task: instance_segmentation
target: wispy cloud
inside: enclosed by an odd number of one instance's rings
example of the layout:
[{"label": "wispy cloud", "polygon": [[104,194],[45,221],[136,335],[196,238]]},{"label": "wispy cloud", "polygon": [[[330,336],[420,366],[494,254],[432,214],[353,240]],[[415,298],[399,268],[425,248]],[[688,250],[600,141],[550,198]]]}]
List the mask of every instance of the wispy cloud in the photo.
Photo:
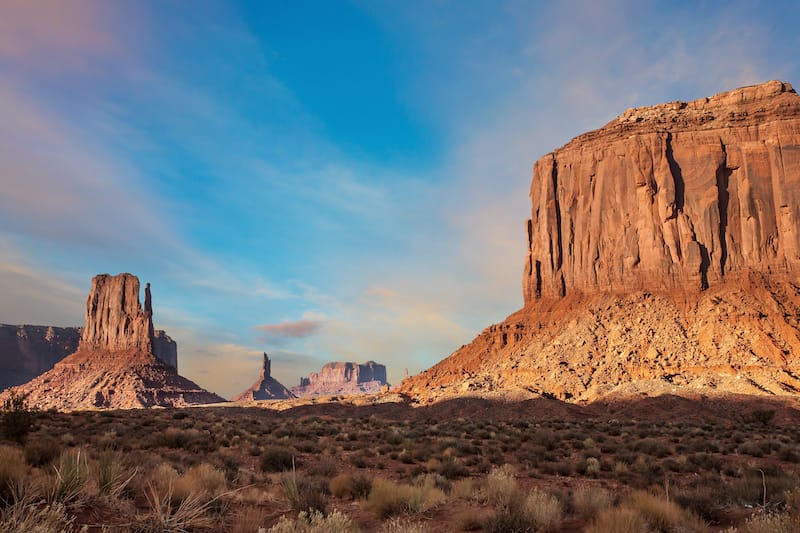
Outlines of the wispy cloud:
[{"label": "wispy cloud", "polygon": [[302,319],[304,320],[291,321],[274,324],[266,324],[255,326],[255,329],[264,333],[269,338],[304,338],[312,336],[320,330],[323,323],[319,320]]}]

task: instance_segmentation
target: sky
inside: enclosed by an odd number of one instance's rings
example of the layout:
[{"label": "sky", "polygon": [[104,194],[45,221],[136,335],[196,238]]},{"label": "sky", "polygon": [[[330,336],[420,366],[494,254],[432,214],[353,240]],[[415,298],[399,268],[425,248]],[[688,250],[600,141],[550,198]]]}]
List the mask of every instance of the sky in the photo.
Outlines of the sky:
[{"label": "sky", "polygon": [[2,0],[0,7],[0,323],[75,326],[83,323],[85,299],[95,274],[129,272],[152,284],[155,323],[178,342],[180,373],[228,398],[257,380],[263,350],[271,354],[273,376],[289,387],[330,360],[385,363],[391,383],[429,367],[520,307],[529,185],[534,161],[583,132],[600,127],[630,107],[697,98],[775,78],[800,86],[800,6],[797,2],[592,0],[549,2],[495,1],[340,1]]}]

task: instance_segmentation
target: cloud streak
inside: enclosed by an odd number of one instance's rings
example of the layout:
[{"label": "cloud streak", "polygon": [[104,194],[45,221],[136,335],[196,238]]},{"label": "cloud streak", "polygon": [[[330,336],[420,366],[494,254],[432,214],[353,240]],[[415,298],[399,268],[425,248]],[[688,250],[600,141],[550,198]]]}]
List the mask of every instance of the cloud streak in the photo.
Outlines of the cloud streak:
[{"label": "cloud streak", "polygon": [[296,339],[309,337],[317,333],[322,328],[322,321],[318,320],[302,319],[304,320],[290,321],[274,324],[267,324],[255,326],[255,329],[266,334],[267,338],[289,338]]}]

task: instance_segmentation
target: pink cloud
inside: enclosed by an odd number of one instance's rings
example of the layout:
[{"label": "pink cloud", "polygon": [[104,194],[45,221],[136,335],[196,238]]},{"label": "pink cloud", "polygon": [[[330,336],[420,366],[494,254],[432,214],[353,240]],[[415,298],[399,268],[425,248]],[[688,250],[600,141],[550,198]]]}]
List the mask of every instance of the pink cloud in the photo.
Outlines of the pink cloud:
[{"label": "pink cloud", "polygon": [[277,324],[256,325],[255,329],[266,333],[268,337],[291,338],[302,338],[311,336],[320,329],[322,322],[318,320],[302,319],[304,320],[282,322]]},{"label": "pink cloud", "polygon": [[55,2],[34,2],[27,0],[5,0],[3,4],[0,20],[0,56],[9,59],[28,62],[46,60],[51,54],[64,55],[80,50],[95,50],[108,49],[114,42],[108,31],[103,29],[102,19],[107,15],[104,3],[81,0],[71,0]]}]

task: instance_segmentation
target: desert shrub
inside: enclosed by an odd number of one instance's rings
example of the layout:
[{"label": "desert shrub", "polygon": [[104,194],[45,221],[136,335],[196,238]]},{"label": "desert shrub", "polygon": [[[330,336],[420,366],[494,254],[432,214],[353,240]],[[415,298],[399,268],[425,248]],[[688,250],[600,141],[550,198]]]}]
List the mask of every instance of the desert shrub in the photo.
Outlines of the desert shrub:
[{"label": "desert shrub", "polygon": [[456,517],[455,522],[458,526],[460,531],[484,531],[484,518],[479,514],[473,510],[467,510]]},{"label": "desert shrub", "polygon": [[100,453],[96,465],[96,477],[99,494],[108,495],[117,498],[121,496],[135,475],[136,471],[131,472],[126,466],[123,455],[119,452],[111,450],[107,450]]},{"label": "desert shrub", "polygon": [[610,508],[600,512],[593,522],[585,528],[585,533],[645,533],[649,531],[648,524],[642,515],[635,509],[626,506]]},{"label": "desert shrub", "polygon": [[342,474],[333,478],[330,482],[330,490],[333,495],[339,498],[363,499],[368,497],[372,487],[372,479],[363,474],[358,473],[356,474]]},{"label": "desert shrub", "polygon": [[585,474],[590,476],[597,477],[600,473],[601,468],[600,467],[600,462],[597,458],[593,457],[587,457],[586,462],[584,470]]},{"label": "desert shrub", "polygon": [[594,517],[601,511],[610,507],[612,503],[613,499],[610,492],[603,488],[583,485],[577,488],[572,495],[572,505],[576,512],[582,517],[586,519],[590,519]]},{"label": "desert shrub", "polygon": [[500,468],[494,468],[488,475],[486,479],[485,491],[486,499],[489,503],[499,508],[503,508],[511,506],[514,501],[520,498],[520,493],[518,484],[510,468],[507,465]]},{"label": "desert shrub", "polygon": [[56,502],[51,504],[46,504],[42,502],[32,502],[23,498],[7,508],[0,511],[0,532],[5,533],[25,532],[30,533],[71,533],[78,530],[73,526],[76,517],[68,515],[64,504]]},{"label": "desert shrub", "polygon": [[152,532],[209,530],[214,527],[215,522],[209,511],[212,502],[203,502],[200,494],[192,494],[177,503],[173,493],[173,484],[171,481],[158,485],[149,482],[145,494],[149,509],[148,513],[140,518],[139,530]]},{"label": "desert shrub", "polygon": [[775,415],[775,410],[769,409],[759,409],[751,412],[748,417],[748,421],[759,424],[763,425],[767,425],[771,423]]},{"label": "desert shrub", "polygon": [[736,528],[732,528],[725,533],[796,533],[800,528],[800,520],[787,513],[757,513],[748,518],[745,523]]},{"label": "desert shrub", "polygon": [[[765,467],[763,471],[755,470],[749,470],[741,478],[730,480],[721,487],[721,497],[727,502],[748,505],[757,505],[783,503],[783,496],[785,492],[798,486],[798,478],[778,470],[771,470]],[[766,486],[766,495],[764,490]]]},{"label": "desert shrub", "polygon": [[685,510],[675,503],[646,492],[638,491],[630,495],[629,505],[638,511],[647,521],[650,525],[658,531],[673,531],[677,530],[704,531],[708,528],[701,519],[689,511]]},{"label": "desert shrub", "polygon": [[43,466],[55,460],[61,453],[61,447],[56,440],[45,438],[43,439],[38,439],[27,442],[24,449],[25,460],[29,465],[37,467]]},{"label": "desert shrub", "polygon": [[646,438],[635,442],[633,447],[635,450],[648,455],[661,458],[668,456],[672,453],[670,446],[660,440],[653,438]]},{"label": "desert shrub", "polygon": [[538,489],[534,489],[529,493],[524,502],[522,512],[525,517],[534,527],[538,531],[546,532],[556,529],[561,522],[562,518],[562,508],[558,499],[552,495]]},{"label": "desert shrub", "polygon": [[351,519],[339,511],[335,510],[326,516],[322,513],[318,511],[306,512],[300,512],[296,520],[290,520],[283,516],[273,527],[269,529],[269,533],[353,533],[359,530],[353,523]]},{"label": "desert shrub", "polygon": [[4,445],[0,445],[0,504],[9,505],[12,501],[16,490],[26,478],[27,470],[23,453],[20,448]]},{"label": "desert shrub", "polygon": [[323,479],[299,477],[293,472],[284,474],[281,479],[282,488],[292,510],[299,512],[318,512],[324,515],[327,509],[326,484]]},{"label": "desert shrub", "polygon": [[252,505],[246,505],[239,509],[231,528],[231,533],[255,533],[262,529],[264,523],[268,517],[266,511],[260,507]]},{"label": "desert shrub", "polygon": [[53,467],[53,472],[48,477],[45,488],[45,495],[48,503],[59,502],[68,505],[81,503],[81,499],[86,496],[88,482],[90,478],[90,472],[86,452],[80,449],[66,451],[61,454],[57,463]]},{"label": "desert shrub", "polygon": [[7,439],[20,443],[24,442],[33,425],[34,412],[28,407],[25,395],[18,395],[13,391],[9,398],[4,401],[2,412],[2,425],[3,433]]},{"label": "desert shrub", "polygon": [[169,463],[159,463],[152,469],[146,482],[142,489],[146,490],[151,487],[155,489],[159,494],[163,494],[167,492],[172,493],[175,483],[179,477],[177,471]]},{"label": "desert shrub", "polygon": [[445,500],[445,494],[439,489],[434,486],[432,482],[426,480],[421,486],[415,486],[404,484],[397,484],[391,481],[383,479],[377,479],[373,481],[372,489],[364,506],[366,510],[374,513],[383,518],[387,518],[393,515],[408,512],[424,512]]},{"label": "desert shrub", "polygon": [[309,472],[311,475],[330,478],[336,474],[338,470],[337,462],[331,457],[327,456],[323,456],[313,465],[309,468]]},{"label": "desert shrub", "polygon": [[196,496],[204,503],[216,499],[226,491],[227,485],[224,473],[207,463],[203,463],[192,467],[174,481],[173,496],[178,501],[186,499],[192,496]]},{"label": "desert shrub", "polygon": [[449,495],[453,498],[470,499],[475,496],[475,488],[473,480],[468,478],[455,481],[451,484]]},{"label": "desert shrub", "polygon": [[488,533],[527,532],[533,533],[536,529],[535,524],[526,513],[522,506],[516,504],[509,507],[502,508],[492,515],[485,519],[483,526],[483,530]]},{"label": "desert shrub", "polygon": [[158,436],[157,441],[159,445],[174,449],[184,449],[189,450],[193,448],[195,444],[201,437],[200,431],[193,429],[181,429],[170,427]]},{"label": "desert shrub", "polygon": [[263,472],[282,472],[290,470],[295,466],[295,461],[293,453],[290,449],[283,447],[270,447],[263,452],[260,459],[260,467]]},{"label": "desert shrub", "polygon": [[451,480],[469,476],[469,471],[466,467],[453,457],[445,457],[437,470],[437,472],[446,478]]},{"label": "desert shrub", "polygon": [[430,530],[427,525],[421,523],[399,518],[392,518],[385,523],[381,531],[383,533],[428,533]]}]

